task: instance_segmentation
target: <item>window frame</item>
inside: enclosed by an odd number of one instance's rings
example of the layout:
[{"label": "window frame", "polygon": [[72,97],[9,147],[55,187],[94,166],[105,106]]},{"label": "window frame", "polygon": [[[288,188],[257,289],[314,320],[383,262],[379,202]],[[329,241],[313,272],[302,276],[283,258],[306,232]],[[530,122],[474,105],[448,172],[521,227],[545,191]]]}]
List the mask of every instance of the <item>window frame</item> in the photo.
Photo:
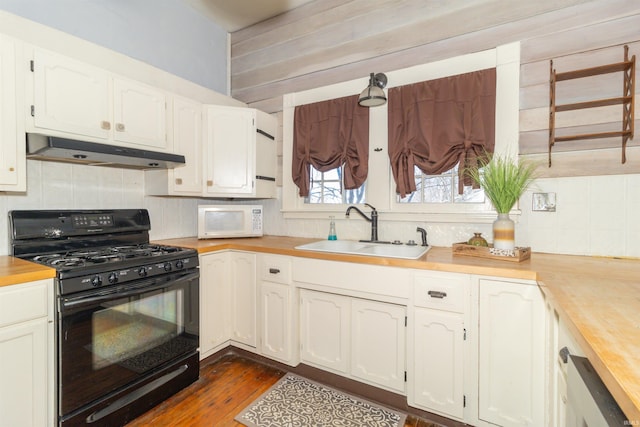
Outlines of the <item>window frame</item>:
[{"label": "window frame", "polygon": [[[496,96],[496,133],[495,154],[516,157],[518,152],[519,122],[519,98],[520,42],[515,42],[484,51],[460,56],[386,73],[390,84],[388,88],[495,67],[497,75]],[[423,221],[449,223],[471,222],[478,223],[489,223],[495,220],[495,211],[487,200],[483,203],[422,203],[410,204],[396,202],[395,184],[391,171],[387,148],[387,104],[382,106],[370,108],[369,140],[369,172],[365,200],[383,214],[387,220],[408,221]],[[290,176],[293,141],[293,119],[295,106],[337,98],[360,92],[368,83],[368,76],[363,78],[285,95],[283,109],[283,171],[282,213],[285,218],[298,218],[302,219],[325,218],[327,214],[340,215],[346,211],[348,204],[306,204],[299,194]],[[512,214],[519,215],[519,209],[513,209]]]}]

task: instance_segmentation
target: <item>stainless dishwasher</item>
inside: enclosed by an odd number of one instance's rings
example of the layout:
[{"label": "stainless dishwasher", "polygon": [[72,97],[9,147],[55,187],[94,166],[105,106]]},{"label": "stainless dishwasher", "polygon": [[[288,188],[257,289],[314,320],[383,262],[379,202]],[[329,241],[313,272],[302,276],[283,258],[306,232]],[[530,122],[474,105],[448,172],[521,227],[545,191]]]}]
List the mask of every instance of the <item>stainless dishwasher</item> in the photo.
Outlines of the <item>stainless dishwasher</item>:
[{"label": "stainless dishwasher", "polygon": [[630,425],[620,408],[604,384],[587,358],[569,355],[567,374],[567,398],[566,427],[593,427],[626,426]]}]

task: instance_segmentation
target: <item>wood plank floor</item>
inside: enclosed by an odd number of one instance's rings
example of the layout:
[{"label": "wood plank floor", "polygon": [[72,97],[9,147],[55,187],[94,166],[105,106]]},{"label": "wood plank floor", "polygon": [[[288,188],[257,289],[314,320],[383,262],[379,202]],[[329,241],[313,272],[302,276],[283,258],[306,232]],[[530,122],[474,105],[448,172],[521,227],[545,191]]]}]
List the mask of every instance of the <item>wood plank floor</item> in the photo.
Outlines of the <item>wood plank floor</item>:
[{"label": "wood plank floor", "polygon": [[[230,354],[218,360],[201,365],[199,380],[190,386],[131,422],[126,427],[146,427],[151,425],[155,427],[176,426],[210,427],[243,426],[233,420],[235,416],[279,380],[286,372],[261,364],[238,355]],[[409,416],[404,427],[438,427],[435,424]]]}]

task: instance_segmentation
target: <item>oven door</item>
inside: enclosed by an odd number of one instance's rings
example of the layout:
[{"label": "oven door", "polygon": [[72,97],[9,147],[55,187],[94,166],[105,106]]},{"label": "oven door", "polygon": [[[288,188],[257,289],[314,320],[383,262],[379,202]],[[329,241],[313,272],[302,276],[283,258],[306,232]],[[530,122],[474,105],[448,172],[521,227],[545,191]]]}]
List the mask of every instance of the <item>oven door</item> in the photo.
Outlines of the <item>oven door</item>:
[{"label": "oven door", "polygon": [[177,358],[196,352],[199,344],[198,318],[199,274],[197,269],[93,290],[59,298],[58,339],[58,358],[59,415],[64,416],[77,409],[147,376],[170,364]]}]

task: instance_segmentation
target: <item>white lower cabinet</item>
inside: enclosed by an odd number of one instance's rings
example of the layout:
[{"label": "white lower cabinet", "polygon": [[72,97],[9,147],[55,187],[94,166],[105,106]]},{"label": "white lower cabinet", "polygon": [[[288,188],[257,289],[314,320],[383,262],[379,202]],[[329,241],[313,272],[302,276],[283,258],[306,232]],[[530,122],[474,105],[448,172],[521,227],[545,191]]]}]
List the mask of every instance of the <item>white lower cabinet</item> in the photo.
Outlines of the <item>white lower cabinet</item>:
[{"label": "white lower cabinet", "polygon": [[50,426],[54,425],[54,373],[53,286],[52,280],[42,280],[37,282],[0,288],[0,425],[33,427]]},{"label": "white lower cabinet", "polygon": [[505,427],[516,426],[528,426],[535,427],[545,425],[545,310],[543,296],[536,283],[518,283],[496,280],[480,279],[478,285],[479,302],[478,323],[479,328],[478,373],[478,420]]},{"label": "white lower cabinet", "polygon": [[405,306],[354,298],[351,301],[351,364],[350,373],[354,377],[372,384],[381,386],[395,391],[404,392],[405,388],[406,310]]},{"label": "white lower cabinet", "polygon": [[221,348],[229,340],[230,332],[230,301],[229,270],[230,266],[229,259],[230,253],[224,252],[200,255],[200,359],[205,358]]},{"label": "white lower cabinet", "polygon": [[304,289],[300,289],[300,323],[301,345],[300,354],[301,362],[383,388],[404,394],[405,390],[404,374],[405,368],[405,306]]},{"label": "white lower cabinet", "polygon": [[465,316],[469,311],[470,278],[466,275],[435,273],[417,273],[414,282],[413,306],[409,323],[409,362],[410,370],[408,382],[408,401],[410,405],[448,417],[462,420],[464,416],[465,401],[464,380],[469,374],[465,367],[465,340],[466,336],[465,323]]},{"label": "white lower cabinet", "polygon": [[339,374],[347,374],[349,369],[350,335],[350,298],[345,296],[322,292],[318,292],[302,289],[300,295],[301,361],[308,364],[326,369]]},{"label": "white lower cabinet", "polygon": [[298,339],[297,316],[298,315],[296,291],[291,279],[291,259],[285,256],[271,255],[260,255],[258,261],[259,290],[260,332],[260,340],[259,351],[263,355],[295,367],[300,362],[297,349]]},{"label": "white lower cabinet", "polygon": [[200,255],[200,271],[201,275],[200,286],[200,355],[202,359],[225,347],[230,341],[242,348],[251,351],[255,351],[256,343],[256,291],[255,268],[255,254],[244,252],[225,252]]},{"label": "white lower cabinet", "polygon": [[231,330],[231,340],[255,349],[256,344],[256,256],[254,253],[242,252],[230,252],[230,275],[231,297],[231,311],[232,315]]}]

